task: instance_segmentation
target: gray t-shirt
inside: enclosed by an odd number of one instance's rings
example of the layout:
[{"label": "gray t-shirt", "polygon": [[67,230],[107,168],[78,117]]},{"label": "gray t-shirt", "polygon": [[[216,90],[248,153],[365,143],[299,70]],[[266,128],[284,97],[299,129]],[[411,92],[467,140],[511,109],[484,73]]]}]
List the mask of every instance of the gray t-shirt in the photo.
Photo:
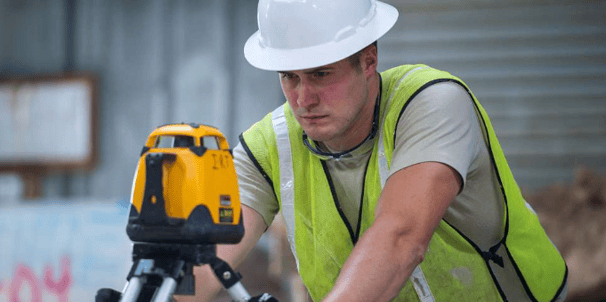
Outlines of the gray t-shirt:
[{"label": "gray t-shirt", "polygon": [[[447,165],[456,170],[463,180],[463,187],[445,214],[444,219],[472,240],[484,251],[497,243],[502,237],[503,214],[500,189],[483,136],[473,102],[463,87],[453,82],[442,82],[428,87],[418,94],[412,99],[398,122],[390,175],[404,168],[423,162],[439,162]],[[372,140],[353,151],[351,157],[326,162],[343,212],[354,229],[356,229],[365,169],[372,150]],[[240,188],[241,202],[259,212],[263,217],[267,225],[270,225],[279,208],[278,202],[269,184],[257,169],[240,143],[234,150],[234,158]],[[528,300],[517,280],[508,285],[503,283],[504,290],[512,301],[523,301]],[[514,271],[491,265],[496,270],[495,274],[509,280],[516,275]]]}]

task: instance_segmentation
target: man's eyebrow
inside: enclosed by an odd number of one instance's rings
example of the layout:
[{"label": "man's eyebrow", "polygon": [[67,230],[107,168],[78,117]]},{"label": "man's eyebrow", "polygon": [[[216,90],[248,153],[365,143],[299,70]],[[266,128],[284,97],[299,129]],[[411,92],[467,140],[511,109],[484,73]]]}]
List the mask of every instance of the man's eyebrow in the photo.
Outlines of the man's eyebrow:
[{"label": "man's eyebrow", "polygon": [[[323,71],[327,71],[332,70],[332,67],[324,66],[316,68],[309,70],[303,72],[306,74],[313,74],[317,72]],[[292,71],[277,71],[277,73],[282,74],[294,74],[294,72]]]},{"label": "man's eyebrow", "polygon": [[326,71],[328,71],[332,69],[332,68],[327,66],[323,66],[321,67],[316,68],[303,72],[306,74],[313,74],[317,72]]}]

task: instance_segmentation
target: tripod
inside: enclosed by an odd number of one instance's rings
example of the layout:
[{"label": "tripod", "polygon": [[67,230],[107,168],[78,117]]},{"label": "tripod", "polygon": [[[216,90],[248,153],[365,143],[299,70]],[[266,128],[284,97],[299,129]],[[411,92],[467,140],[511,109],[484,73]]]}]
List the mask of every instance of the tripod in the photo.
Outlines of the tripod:
[{"label": "tripod", "polygon": [[249,301],[251,297],[240,282],[241,276],[233,271],[226,262],[216,257],[216,245],[191,244],[135,243],[133,247],[133,264],[127,278],[128,282],[122,293],[109,289],[102,289],[97,292],[96,302],[170,302],[174,293],[194,295],[195,291],[195,284],[193,274],[193,265],[209,264],[217,277],[234,301],[241,302]]}]

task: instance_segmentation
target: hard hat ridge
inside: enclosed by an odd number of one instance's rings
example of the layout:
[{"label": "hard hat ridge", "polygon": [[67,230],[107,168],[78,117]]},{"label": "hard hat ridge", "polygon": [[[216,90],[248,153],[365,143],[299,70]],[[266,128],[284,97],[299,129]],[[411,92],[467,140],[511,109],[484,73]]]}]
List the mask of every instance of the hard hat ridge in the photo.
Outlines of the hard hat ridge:
[{"label": "hard hat ridge", "polygon": [[251,65],[261,69],[282,71],[312,68],[336,62],[353,54],[374,42],[391,28],[397,19],[398,13],[396,9],[389,5],[375,0],[260,0],[257,14],[259,30],[250,37],[246,43],[244,49],[245,56]]}]

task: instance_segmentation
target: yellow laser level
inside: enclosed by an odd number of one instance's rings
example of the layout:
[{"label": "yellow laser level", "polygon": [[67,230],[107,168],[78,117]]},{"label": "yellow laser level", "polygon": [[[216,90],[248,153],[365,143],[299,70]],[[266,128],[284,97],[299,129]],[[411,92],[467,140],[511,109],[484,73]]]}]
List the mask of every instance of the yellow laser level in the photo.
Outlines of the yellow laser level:
[{"label": "yellow laser level", "polygon": [[160,126],[152,132],[142,150],[133,182],[130,212],[126,230],[129,237],[133,242],[133,264],[127,278],[128,282],[122,293],[107,287],[99,289],[95,298],[96,302],[169,302],[174,293],[184,295],[195,295],[194,266],[208,264],[221,284],[236,302],[279,302],[268,293],[251,297],[240,281],[241,276],[232,270],[228,263],[216,256],[216,244],[237,243],[242,239],[244,232],[236,173],[231,152],[226,139],[218,129],[210,126],[183,123]]},{"label": "yellow laser level", "polygon": [[127,226],[127,233],[131,240],[137,242],[177,243],[195,244],[238,243],[244,234],[237,180],[232,154],[226,139],[220,131],[214,127],[198,124],[169,124],[157,128],[150,135],[141,153],[133,183],[130,214]]}]

